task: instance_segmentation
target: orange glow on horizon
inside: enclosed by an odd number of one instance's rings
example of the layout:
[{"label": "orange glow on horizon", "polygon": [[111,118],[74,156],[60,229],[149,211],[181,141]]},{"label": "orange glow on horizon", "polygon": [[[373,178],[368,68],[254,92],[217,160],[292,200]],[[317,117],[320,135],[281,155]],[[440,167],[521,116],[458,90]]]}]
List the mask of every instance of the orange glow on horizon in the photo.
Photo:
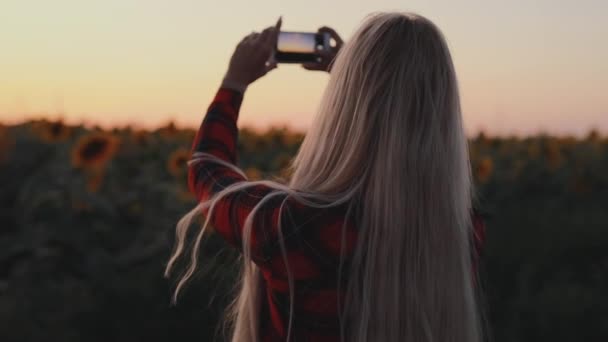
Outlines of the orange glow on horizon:
[{"label": "orange glow on horizon", "polygon": [[[181,127],[198,127],[208,104],[219,84],[236,43],[248,33],[273,24],[279,15],[283,15],[283,30],[312,32],[322,25],[332,26],[347,40],[366,14],[379,10],[415,11],[430,18],[442,29],[449,43],[459,78],[466,129],[471,136],[480,130],[493,134],[531,134],[542,131],[558,134],[585,134],[592,128],[608,132],[608,62],[608,45],[603,43],[608,35],[608,23],[602,15],[608,11],[608,2],[598,2],[585,6],[574,4],[556,4],[549,0],[490,3],[468,0],[455,5],[439,5],[420,0],[411,0],[406,6],[399,0],[382,0],[374,3],[363,1],[335,1],[330,8],[324,1],[290,2],[275,0],[254,3],[242,0],[228,4],[184,0],[179,6],[165,2],[134,0],[113,0],[85,3],[72,0],[33,3],[29,0],[8,0],[0,14],[0,38],[3,50],[0,59],[0,122],[15,123],[36,117],[63,118],[66,122],[109,127],[129,125],[151,129],[173,121]],[[296,130],[306,130],[312,120],[327,80],[327,74],[305,70],[296,65],[281,66],[249,87],[243,103],[239,126],[261,128],[285,125]]]}]

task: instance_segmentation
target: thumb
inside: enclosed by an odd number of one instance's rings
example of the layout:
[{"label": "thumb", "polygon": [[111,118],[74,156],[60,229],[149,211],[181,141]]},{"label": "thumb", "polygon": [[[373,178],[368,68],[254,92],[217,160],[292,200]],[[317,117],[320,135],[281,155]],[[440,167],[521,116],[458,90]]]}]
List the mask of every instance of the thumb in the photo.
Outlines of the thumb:
[{"label": "thumb", "polygon": [[276,61],[271,61],[273,62],[269,62],[266,66],[266,70],[269,71],[277,68],[278,66]]},{"label": "thumb", "polygon": [[275,58],[274,54],[271,54],[269,58],[266,62],[265,64],[266,68],[266,70],[271,70],[277,68],[277,61]]}]

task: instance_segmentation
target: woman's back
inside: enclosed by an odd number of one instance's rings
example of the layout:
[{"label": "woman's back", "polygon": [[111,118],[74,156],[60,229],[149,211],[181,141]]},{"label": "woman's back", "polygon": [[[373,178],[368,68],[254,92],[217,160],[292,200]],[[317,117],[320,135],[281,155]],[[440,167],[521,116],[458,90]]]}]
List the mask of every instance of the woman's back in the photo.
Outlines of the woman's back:
[{"label": "woman's back", "polygon": [[397,13],[380,13],[369,17],[337,55],[318,113],[290,167],[293,172],[287,184],[270,181],[250,181],[237,166],[237,119],[246,86],[268,71],[264,63],[278,32],[269,28],[259,36],[249,35],[237,46],[224,87],[220,88],[209,108],[192,146],[193,155],[189,170],[189,185],[201,203],[178,223],[176,249],[167,268],[167,273],[183,252],[192,216],[200,213],[207,219],[194,240],[190,266],[179,282],[177,292],[196,270],[201,239],[207,230],[213,229],[242,253],[241,291],[229,309],[229,322],[233,323],[233,341],[337,341],[341,338],[355,342],[379,341],[476,342],[480,340],[480,326],[474,289],[477,254],[483,232],[481,221],[472,208],[471,172],[454,67],[443,36],[431,22],[420,16]]},{"label": "woman's back", "polygon": [[[277,240],[269,243],[263,257],[257,263],[261,271],[260,286],[262,294],[260,317],[270,317],[260,320],[259,331],[263,341],[285,341],[291,316],[293,341],[340,341],[340,312],[344,309],[345,293],[349,278],[349,271],[358,236],[358,228],[356,214],[347,220],[348,203],[339,206],[323,209],[308,207],[294,201],[288,200],[284,208],[286,217],[282,224],[288,268]],[[473,212],[474,232],[474,243],[472,253],[474,268],[477,263],[485,234],[485,228],[480,216]],[[280,208],[280,196],[268,203],[268,208]],[[293,300],[290,296],[289,275],[293,280]],[[293,311],[290,315],[290,303],[293,303]]]}]

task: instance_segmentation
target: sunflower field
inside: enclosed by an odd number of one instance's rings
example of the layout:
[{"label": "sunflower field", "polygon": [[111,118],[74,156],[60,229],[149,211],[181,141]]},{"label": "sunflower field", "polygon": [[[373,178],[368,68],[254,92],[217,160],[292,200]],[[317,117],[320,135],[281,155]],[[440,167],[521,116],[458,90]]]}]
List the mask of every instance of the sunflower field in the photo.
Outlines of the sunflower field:
[{"label": "sunflower field", "polygon": [[[222,341],[222,312],[234,291],[238,255],[215,236],[206,241],[200,259],[204,269],[196,276],[174,307],[170,304],[173,282],[162,277],[172,247],[176,222],[196,204],[186,184],[186,165],[195,131],[170,124],[152,131],[127,127],[112,129],[67,125],[60,121],[39,120],[8,126],[0,124],[0,341]],[[476,202],[486,218],[488,233],[480,270],[489,334],[494,341],[608,341],[608,138],[592,130],[585,138],[543,136],[490,138],[482,133],[470,140],[471,163],[476,183]],[[304,134],[275,126],[262,133],[243,127],[239,135],[239,165],[252,179],[288,177],[285,168],[298,149]]]}]

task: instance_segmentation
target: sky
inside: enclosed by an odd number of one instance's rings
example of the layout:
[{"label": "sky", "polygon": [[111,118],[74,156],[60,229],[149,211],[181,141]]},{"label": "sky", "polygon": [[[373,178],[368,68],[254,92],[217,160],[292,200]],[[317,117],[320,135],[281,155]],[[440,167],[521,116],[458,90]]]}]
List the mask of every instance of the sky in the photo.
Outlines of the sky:
[{"label": "sky", "polygon": [[[608,133],[608,0],[461,1],[323,0],[222,0],[110,0],[98,1],[54,0],[1,0],[0,5],[0,122],[15,123],[31,118],[46,117],[74,123],[99,124],[105,127],[131,125],[153,128],[173,120],[179,126],[197,127],[222,79],[235,46],[247,34],[275,23],[279,15],[283,15],[283,29],[287,31],[314,31],[324,25],[334,27],[346,41],[368,13],[376,11],[412,11],[427,17],[437,24],[447,38],[459,80],[466,131],[472,136],[480,130],[498,135],[547,133],[581,135],[593,128]],[[263,128],[273,125],[285,125],[304,131],[311,122],[328,78],[324,72],[307,71],[296,65],[281,65],[248,88],[241,110],[239,125]]]}]

